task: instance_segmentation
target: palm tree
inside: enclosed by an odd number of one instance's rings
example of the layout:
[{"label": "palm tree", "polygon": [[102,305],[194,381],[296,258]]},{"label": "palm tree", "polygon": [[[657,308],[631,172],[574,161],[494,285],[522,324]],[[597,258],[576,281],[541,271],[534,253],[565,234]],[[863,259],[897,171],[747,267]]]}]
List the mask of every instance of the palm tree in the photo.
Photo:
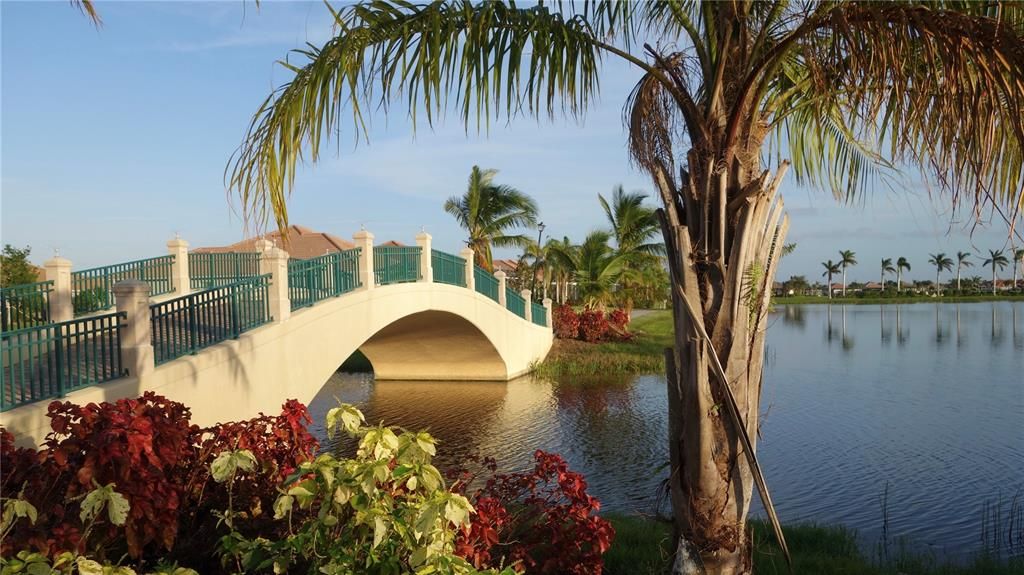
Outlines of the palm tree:
[{"label": "palm tree", "polygon": [[839,263],[842,269],[842,273],[843,291],[842,290],[843,297],[846,297],[846,286],[847,288],[846,272],[847,268],[856,265],[857,263],[855,256],[855,252],[848,250],[840,250],[840,259]]},{"label": "palm tree", "polygon": [[[595,0],[587,3],[435,1],[393,3],[366,1],[332,10],[335,34],[321,46],[304,49],[285,62],[290,76],[256,111],[241,146],[226,168],[226,183],[250,217],[273,213],[280,228],[288,224],[285,200],[300,164],[317,163],[327,144],[351,127],[356,137],[368,138],[372,112],[407,114],[415,124],[433,124],[451,110],[466,128],[486,129],[518,117],[581,116],[599,99],[604,65],[613,59],[637,70],[639,79],[623,110],[631,159],[650,177],[662,203],[662,225],[672,286],[676,349],[667,356],[669,430],[671,442],[669,476],[678,554],[712,574],[749,572],[750,539],[745,525],[755,485],[775,531],[781,532],[755,453],[770,290],[789,222],[777,193],[790,164],[799,181],[826,187],[840,198],[858,198],[874,182],[909,164],[935,175],[937,191],[974,204],[1019,205],[1024,160],[1024,83],[1019,62],[1024,51],[1023,5],[1011,2],[899,3],[833,2],[630,2]],[[737,307],[738,294],[759,286],[749,308]],[[772,174],[764,162],[783,154],[792,157]],[[703,397],[721,398],[721,416],[711,414]]]},{"label": "palm tree", "polygon": [[992,295],[996,295],[997,269],[1002,270],[1010,262],[1002,250],[990,250],[990,257],[983,262],[983,266],[990,266],[992,269]]},{"label": "palm tree", "polygon": [[972,255],[968,252],[958,252],[957,257],[957,292],[961,292],[961,272],[962,268],[973,267],[973,263],[969,259]]},{"label": "palm tree", "polygon": [[1020,248],[1011,250],[1013,255],[1013,288],[1016,289],[1018,281],[1018,264],[1024,266],[1024,248]]},{"label": "palm tree", "polygon": [[902,273],[904,269],[908,271],[911,271],[911,266],[906,258],[901,256],[897,260],[896,266],[897,268],[897,291],[900,292],[901,290],[901,285]]},{"label": "palm tree", "polygon": [[827,286],[829,299],[832,299],[833,295],[832,285],[833,279],[833,275],[841,273],[841,263],[834,263],[831,259],[826,262],[821,262],[826,271],[822,275],[823,277],[827,276]]},{"label": "palm tree", "polygon": [[549,269],[555,284],[557,302],[563,304],[569,300],[569,287],[575,268],[575,247],[567,236],[561,240],[549,239],[546,245],[547,258]]},{"label": "palm tree", "polygon": [[939,253],[937,254],[930,254],[929,263],[936,266],[936,294],[941,296],[941,284],[939,279],[941,271],[947,271],[951,270],[953,263],[951,259],[947,257],[945,253]]},{"label": "palm tree", "polygon": [[574,278],[577,283],[580,297],[586,306],[602,309],[612,301],[614,287],[623,274],[626,259],[618,254],[610,245],[611,234],[603,229],[590,233],[574,253]]},{"label": "palm tree", "polygon": [[[659,234],[660,225],[654,210],[643,203],[647,196],[641,193],[626,193],[620,184],[613,191],[611,203],[598,193],[599,201],[609,223],[611,234],[615,241],[617,255],[621,257],[624,271],[637,271],[646,266],[655,265],[664,253],[664,244],[660,242],[650,241]],[[623,279],[624,309],[629,314],[632,310],[633,302],[634,280],[640,280],[641,274],[627,273]]]},{"label": "palm tree", "polygon": [[461,196],[453,196],[444,203],[444,210],[455,217],[460,226],[468,231],[467,245],[474,250],[476,263],[490,272],[493,268],[491,247],[527,247],[530,243],[530,238],[523,234],[507,235],[507,231],[521,227],[534,227],[537,222],[537,206],[533,199],[521,192],[508,186],[495,184],[494,179],[498,172],[492,169],[481,170],[478,166],[473,166],[468,181],[466,192]]},{"label": "palm tree", "polygon": [[892,273],[896,271],[891,258],[883,258],[881,261],[881,288],[883,292],[885,288],[885,273]]}]

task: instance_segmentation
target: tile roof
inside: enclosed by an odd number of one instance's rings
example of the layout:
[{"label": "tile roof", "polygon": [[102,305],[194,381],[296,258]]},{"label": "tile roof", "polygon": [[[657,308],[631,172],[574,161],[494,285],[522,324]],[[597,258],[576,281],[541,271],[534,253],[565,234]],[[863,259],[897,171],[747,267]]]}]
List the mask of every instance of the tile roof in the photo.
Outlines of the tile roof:
[{"label": "tile roof", "polygon": [[[285,247],[291,257],[297,259],[307,259],[323,255],[329,252],[337,252],[354,248],[355,244],[332,234],[315,231],[300,225],[291,225],[287,230],[287,242],[282,242],[282,235],[280,231],[271,232],[262,236],[280,247]],[[246,239],[227,246],[195,248],[194,252],[199,253],[250,252],[256,251],[255,244],[260,236]]]}]

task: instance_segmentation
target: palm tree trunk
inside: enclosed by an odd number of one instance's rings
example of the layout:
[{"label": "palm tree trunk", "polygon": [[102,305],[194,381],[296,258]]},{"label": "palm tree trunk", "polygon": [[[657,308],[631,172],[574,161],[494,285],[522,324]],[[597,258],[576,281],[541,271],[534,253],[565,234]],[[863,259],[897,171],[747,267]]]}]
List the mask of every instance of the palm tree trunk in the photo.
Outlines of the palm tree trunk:
[{"label": "palm tree trunk", "polygon": [[937,296],[941,295],[941,290],[940,283],[939,279],[940,273],[939,269],[937,269],[936,276],[936,294]]},{"label": "palm tree trunk", "polygon": [[902,268],[898,266],[897,287],[897,292],[900,293],[901,291],[901,286]]},{"label": "palm tree trunk", "polygon": [[961,270],[960,265],[958,265],[957,272],[957,292],[961,292]]},{"label": "palm tree trunk", "polygon": [[[676,348],[667,351],[670,449],[670,490],[676,529],[677,559],[701,560],[707,573],[727,575],[750,573],[751,543],[745,526],[754,484],[754,468],[746,457],[753,456],[757,432],[768,305],[779,254],[789,224],[780,202],[774,201],[784,168],[770,183],[766,177],[748,203],[729,209],[725,198],[736,196],[746,183],[723,174],[711,174],[695,162],[696,154],[691,152],[689,174],[684,172],[680,190],[664,171],[656,178],[666,209],[659,210],[674,287],[672,297]],[[704,199],[705,209],[679,209],[699,196],[696,190],[712,190],[717,197]],[[745,286],[744,276],[753,265],[765,271],[758,286]],[[742,450],[743,434],[749,437],[752,450]],[[734,172],[757,175],[756,154],[753,168]],[[715,358],[720,362],[725,382],[716,375]]]},{"label": "palm tree trunk", "polygon": [[844,299],[846,296],[846,289],[847,285],[846,274],[846,267],[844,264],[842,273],[843,281],[843,288],[842,292]]},{"label": "palm tree trunk", "polygon": [[993,261],[992,270],[992,295],[995,296],[996,294],[996,266],[994,262]]}]

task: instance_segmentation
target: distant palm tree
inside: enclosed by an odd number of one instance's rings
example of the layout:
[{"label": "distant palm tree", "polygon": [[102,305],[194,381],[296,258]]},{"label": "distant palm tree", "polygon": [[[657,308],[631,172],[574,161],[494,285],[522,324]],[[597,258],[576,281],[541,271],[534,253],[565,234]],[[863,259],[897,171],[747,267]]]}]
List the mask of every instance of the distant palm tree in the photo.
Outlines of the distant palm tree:
[{"label": "distant palm tree", "polygon": [[883,258],[881,261],[881,288],[884,292],[885,286],[885,273],[892,273],[896,271],[891,258]]},{"label": "distant palm tree", "polygon": [[491,247],[527,247],[530,243],[530,238],[523,234],[507,235],[510,230],[521,227],[534,227],[537,222],[537,205],[531,197],[511,187],[493,183],[498,170],[490,169],[481,170],[478,166],[473,166],[468,182],[466,192],[461,196],[453,196],[444,203],[444,210],[455,217],[460,226],[470,232],[466,244],[474,250],[476,263],[489,271],[493,271]]},{"label": "distant palm tree", "polygon": [[622,276],[625,259],[617,254],[610,244],[611,234],[603,230],[590,232],[581,245],[573,251],[574,277],[577,283],[580,297],[587,307],[603,308],[612,301],[614,287]]},{"label": "distant palm tree", "polygon": [[990,250],[990,257],[983,262],[983,266],[991,266],[992,270],[992,295],[996,295],[997,268],[1001,270],[1010,262],[1002,250]]},{"label": "distant palm tree", "polygon": [[902,273],[904,269],[908,271],[911,271],[911,266],[906,258],[901,256],[897,260],[896,264],[897,270],[897,291],[900,292],[901,290],[901,285]]},{"label": "distant palm tree", "polygon": [[969,259],[972,255],[968,252],[958,252],[957,257],[957,291],[961,292],[961,269],[967,267],[973,267],[973,263]]},{"label": "distant palm tree", "polygon": [[622,304],[626,313],[631,313],[633,305],[633,295],[642,276],[639,270],[645,267],[661,265],[657,263],[665,251],[663,242],[651,240],[660,235],[660,226],[654,208],[644,205],[646,194],[634,192],[627,193],[620,184],[613,191],[611,202],[599,193],[598,198],[609,224],[611,233],[616,245],[615,252],[622,260],[623,271],[626,272],[622,278]]},{"label": "distant palm tree", "polygon": [[840,259],[839,263],[842,269],[843,287],[843,297],[845,297],[847,284],[846,275],[846,269],[857,264],[855,256],[855,252],[848,250],[840,250]]},{"label": "distant palm tree", "polygon": [[831,300],[833,296],[832,291],[833,275],[841,273],[841,264],[833,262],[831,259],[826,262],[821,262],[826,271],[822,275],[823,277],[827,276],[827,286],[829,298]]},{"label": "distant palm tree", "polygon": [[1013,286],[1016,290],[1018,279],[1018,264],[1024,265],[1024,248],[1020,248],[1012,250],[1013,256]]},{"label": "distant palm tree", "polygon": [[547,254],[548,265],[556,290],[556,300],[563,305],[569,300],[569,285],[573,278],[575,267],[575,247],[567,236],[561,240],[549,239],[545,246]]},{"label": "distant palm tree", "polygon": [[947,257],[945,253],[940,253],[936,254],[930,254],[929,263],[936,266],[936,293],[941,295],[941,284],[939,280],[941,271],[948,271],[952,269],[953,261]]}]

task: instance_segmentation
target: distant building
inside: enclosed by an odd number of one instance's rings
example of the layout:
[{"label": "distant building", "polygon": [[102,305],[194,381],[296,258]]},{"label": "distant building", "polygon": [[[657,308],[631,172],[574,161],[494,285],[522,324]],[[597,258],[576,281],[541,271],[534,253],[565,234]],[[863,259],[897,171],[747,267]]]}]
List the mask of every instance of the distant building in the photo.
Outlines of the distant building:
[{"label": "distant building", "polygon": [[[283,241],[281,231],[275,231],[264,235],[243,240],[227,246],[195,248],[194,253],[201,253],[252,252],[256,251],[256,241],[264,238],[270,241],[275,245],[287,250],[290,256],[295,259],[308,259],[331,253],[352,249],[356,246],[351,242],[329,233],[317,232],[304,226],[292,225],[287,228],[287,242]],[[389,242],[382,245],[401,245],[394,242]]]},{"label": "distant building", "polygon": [[882,291],[882,286],[880,282],[867,282],[863,287],[863,291]]}]

